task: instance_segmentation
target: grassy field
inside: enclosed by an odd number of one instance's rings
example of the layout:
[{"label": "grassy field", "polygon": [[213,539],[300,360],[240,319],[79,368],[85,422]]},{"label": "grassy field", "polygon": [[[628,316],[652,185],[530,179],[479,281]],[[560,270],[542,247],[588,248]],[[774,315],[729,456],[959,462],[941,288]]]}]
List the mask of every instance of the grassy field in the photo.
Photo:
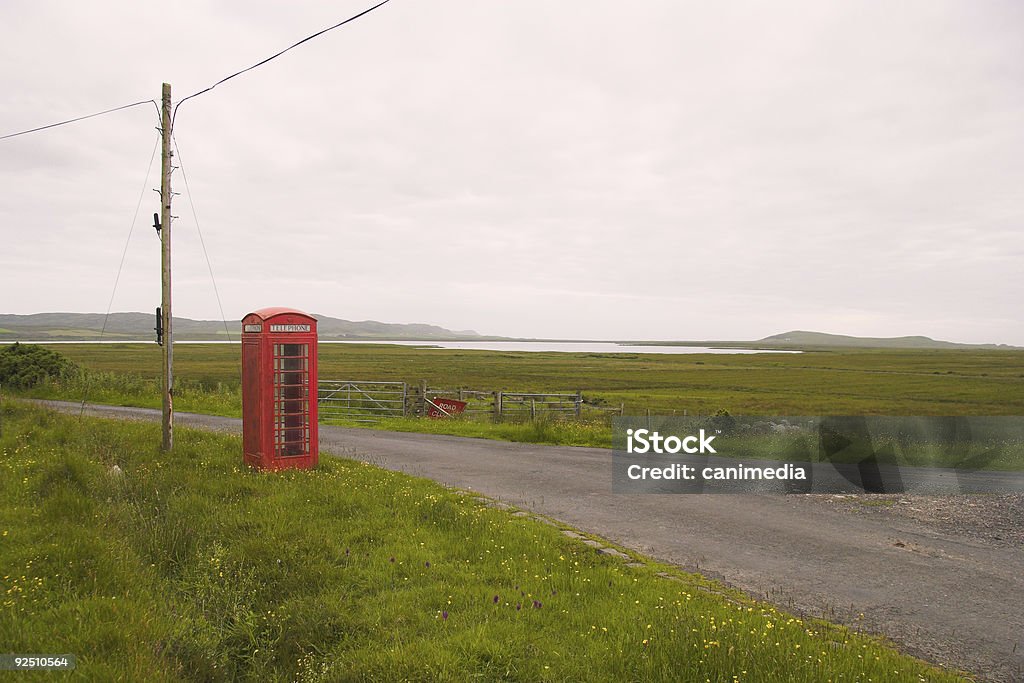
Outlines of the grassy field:
[{"label": "grassy field", "polygon": [[[515,391],[583,391],[586,401],[615,408],[624,403],[626,414],[712,413],[723,408],[735,415],[1024,415],[1024,351],[833,350],[791,354],[724,355],[588,354],[433,350],[384,345],[324,345],[320,346],[320,378],[327,379],[427,382],[433,387]],[[187,395],[190,388],[234,395],[211,401],[215,412],[239,415],[240,351],[237,345],[180,345],[175,348],[176,377],[183,382],[178,401],[182,410],[193,410],[200,397]],[[160,375],[160,349],[155,345],[64,345],[52,347],[90,369],[154,380]],[[125,397],[139,404],[146,394],[140,387],[125,389]],[[109,396],[93,396],[94,400],[116,401],[116,386]],[[158,392],[151,392],[150,404],[155,406]]]},{"label": "grassy field", "polygon": [[[320,346],[321,379],[421,382],[448,389],[571,392],[581,389],[588,406],[582,420],[494,424],[488,419],[429,420],[410,417],[380,420],[373,428],[564,445],[604,447],[611,446],[611,415],[623,404],[627,415],[711,414],[724,409],[735,415],[1024,415],[1024,351],[816,350],[801,354],[724,355],[718,354],[655,355],[464,351],[411,348],[391,345],[324,345]],[[159,408],[160,348],[154,345],[124,344],[51,346],[81,364],[87,372],[63,383],[50,383],[20,394],[33,397]],[[241,417],[239,347],[188,344],[176,346],[176,410]],[[990,463],[993,469],[1019,469],[1023,463],[1017,458]],[[340,425],[367,427],[366,423],[335,421]]]},{"label": "grassy field", "polygon": [[[962,679],[902,655],[850,630],[784,613],[700,578],[654,564],[634,569],[534,520],[517,517],[430,482],[346,460],[326,459],[316,471],[267,474],[243,469],[239,438],[178,429],[174,454],[160,454],[158,426],[63,416],[6,401],[0,412],[0,651],[77,655],[76,680],[214,681],[483,680],[554,681],[950,681]],[[54,673],[18,674],[18,680],[54,680]],[[656,576],[668,570],[677,580]]]}]

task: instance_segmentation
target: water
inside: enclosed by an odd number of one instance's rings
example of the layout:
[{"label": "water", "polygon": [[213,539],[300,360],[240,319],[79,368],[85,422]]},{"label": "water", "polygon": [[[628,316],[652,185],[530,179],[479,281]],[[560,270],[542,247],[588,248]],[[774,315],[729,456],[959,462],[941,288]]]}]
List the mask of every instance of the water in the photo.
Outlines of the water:
[{"label": "water", "polygon": [[[798,351],[765,351],[754,349],[740,349],[688,346],[619,344],[614,342],[566,342],[544,341],[465,341],[447,342],[425,341],[404,341],[392,340],[372,343],[380,343],[428,348],[517,352],[551,352],[596,353],[605,354],[614,353],[681,354],[741,354],[764,353],[801,353]],[[322,341],[319,343],[367,343],[344,341]]]},{"label": "water", "polygon": [[[800,353],[800,351],[747,349],[686,346],[622,344],[611,342],[506,341],[420,341],[398,340],[320,340],[319,344],[384,344],[406,346],[428,349],[477,350],[515,352],[555,352],[608,354],[613,353],[648,354],[743,354],[766,353]],[[27,344],[156,344],[151,341],[125,341],[111,340],[61,341],[21,341]],[[176,341],[175,345],[239,343],[236,341],[212,340],[208,341]],[[0,345],[14,342],[1,341]]]}]

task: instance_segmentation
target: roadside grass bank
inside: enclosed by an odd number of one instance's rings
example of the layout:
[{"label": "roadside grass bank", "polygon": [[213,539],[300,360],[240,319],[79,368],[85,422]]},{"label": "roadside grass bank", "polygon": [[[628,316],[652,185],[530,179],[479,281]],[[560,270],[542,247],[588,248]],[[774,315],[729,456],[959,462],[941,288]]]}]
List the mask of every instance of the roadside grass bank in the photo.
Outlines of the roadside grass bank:
[{"label": "roadside grass bank", "polygon": [[[331,419],[328,424],[350,427],[482,438],[495,440],[569,446],[610,447],[612,431],[609,418],[584,420],[543,418],[531,421],[505,421],[497,423],[484,419],[439,419],[408,417],[394,417],[371,422],[340,419]],[[113,372],[86,371],[72,377],[47,380],[30,389],[7,393],[21,397],[81,402],[85,396],[89,403],[161,409],[161,387],[158,379]],[[241,393],[239,385],[220,382],[209,384],[187,379],[177,379],[175,393],[175,409],[179,411],[241,418]]]},{"label": "roadside grass bank", "polygon": [[609,421],[541,418],[531,421],[506,421],[497,423],[459,417],[442,419],[408,417],[404,418],[384,418],[374,423],[357,422],[349,420],[333,419],[325,423],[339,426],[368,428],[391,431],[422,433],[480,438],[504,441],[553,445],[610,448],[612,441],[612,430]]},{"label": "roadside grass bank", "polygon": [[[677,415],[728,411],[734,415],[1024,415],[1024,351],[814,351],[792,355],[685,355],[599,354],[457,351],[369,344],[320,346],[321,377],[408,381],[422,378],[430,385],[560,392],[581,387],[588,403],[609,408],[625,403],[629,414]],[[160,348],[134,344],[86,345],[52,346],[82,366],[79,371],[16,393],[20,396],[154,408],[160,408]],[[585,409],[583,420],[554,418],[493,423],[487,416],[465,419],[386,418],[374,423],[339,420],[329,422],[343,426],[485,438],[544,444],[610,448],[612,438],[610,413]],[[175,408],[179,411],[241,417],[241,404],[238,348],[224,345],[182,345],[176,349]],[[959,462],[955,454],[927,445],[906,454],[904,465],[952,466]],[[774,459],[778,452],[771,439],[762,438],[743,447],[743,458]],[[983,469],[1015,470],[1024,467],[1024,453],[988,461]]]},{"label": "roadside grass bank", "polygon": [[489,507],[474,497],[430,482],[347,460],[325,458],[316,471],[267,474],[243,469],[238,437],[178,429],[174,453],[160,454],[158,425],[76,418],[6,401],[0,407],[0,623],[6,652],[67,652],[79,657],[73,677],[85,680],[499,680],[951,681],[964,679],[905,656],[847,628],[791,616],[696,576],[675,572],[679,581],[657,577],[663,566],[630,567],[560,533],[556,528]]},{"label": "roadside grass bank", "polygon": [[[16,391],[5,389],[6,393],[25,397],[137,407],[160,409],[162,405],[160,378],[126,372],[100,371],[85,367],[64,377],[44,379],[32,388]],[[200,380],[184,377],[176,377],[174,393],[175,409],[181,411],[241,418],[241,396],[240,383],[206,379]]]}]

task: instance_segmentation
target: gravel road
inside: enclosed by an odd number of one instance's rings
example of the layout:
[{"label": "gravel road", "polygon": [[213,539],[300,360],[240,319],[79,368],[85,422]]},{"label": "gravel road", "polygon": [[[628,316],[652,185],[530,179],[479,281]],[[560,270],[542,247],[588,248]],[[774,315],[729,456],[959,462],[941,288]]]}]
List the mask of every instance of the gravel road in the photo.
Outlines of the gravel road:
[{"label": "gravel road", "polygon": [[[1024,494],[929,497],[902,495],[611,495],[610,452],[602,449],[542,446],[475,439],[320,426],[321,452],[354,458],[473,491],[549,517],[641,553],[717,579],[788,610],[827,619],[886,636],[904,651],[945,666],[966,670],[985,681],[1024,681]],[[175,424],[240,433],[241,420],[179,413]],[[159,421],[159,410],[88,406],[87,414]],[[79,405],[41,402],[61,410],[78,412]]]}]

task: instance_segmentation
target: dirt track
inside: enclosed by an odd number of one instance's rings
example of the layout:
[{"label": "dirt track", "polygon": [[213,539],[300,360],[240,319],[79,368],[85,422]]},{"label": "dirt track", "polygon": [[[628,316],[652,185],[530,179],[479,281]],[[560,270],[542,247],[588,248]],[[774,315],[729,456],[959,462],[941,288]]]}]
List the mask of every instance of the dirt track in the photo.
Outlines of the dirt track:
[{"label": "dirt track", "polygon": [[[870,497],[812,495],[611,495],[610,452],[600,449],[540,446],[474,439],[320,426],[322,452],[355,458],[480,493],[558,520],[641,553],[710,576],[788,609],[826,618],[887,636],[905,651],[940,664],[973,672],[985,681],[1024,681],[1024,502],[1020,495],[934,499],[910,496]],[[178,413],[177,424],[240,433],[241,420]],[[89,406],[89,414],[158,421],[159,410]],[[41,402],[78,413],[79,405]]]}]

